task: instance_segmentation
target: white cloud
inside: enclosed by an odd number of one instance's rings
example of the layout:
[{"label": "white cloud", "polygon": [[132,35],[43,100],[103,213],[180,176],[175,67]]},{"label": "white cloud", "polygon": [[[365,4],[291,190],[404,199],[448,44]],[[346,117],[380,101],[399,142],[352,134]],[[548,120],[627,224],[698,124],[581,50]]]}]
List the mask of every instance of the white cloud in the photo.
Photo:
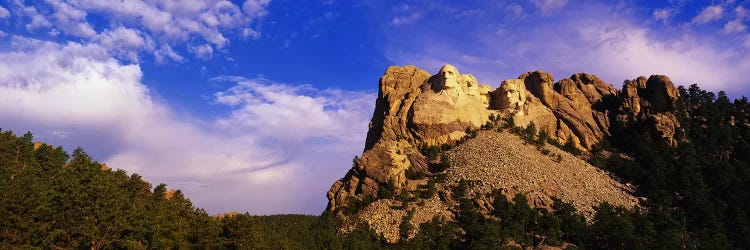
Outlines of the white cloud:
[{"label": "white cloud", "polygon": [[534,4],[544,15],[550,14],[554,11],[562,8],[567,4],[568,0],[530,0],[532,4]]},{"label": "white cloud", "polygon": [[743,24],[742,20],[738,19],[736,19],[726,23],[723,28],[724,33],[730,34],[744,32],[747,28],[747,26]]},{"label": "white cloud", "polygon": [[250,38],[253,39],[257,39],[260,37],[260,33],[257,31],[253,29],[249,28],[244,28],[241,34],[244,39]]},{"label": "white cloud", "polygon": [[724,8],[721,6],[717,5],[713,5],[705,8],[695,17],[692,20],[693,23],[704,24],[722,18],[722,17],[724,13]]},{"label": "white cloud", "polygon": [[[140,23],[151,35],[166,39],[183,42],[188,40],[191,35],[197,35],[216,46],[220,48],[226,45],[228,40],[222,33],[222,29],[231,29],[240,28],[250,23],[252,14],[243,15],[238,6],[226,0],[214,1],[207,0],[191,1],[185,3],[162,0],[149,1],[135,0],[112,3],[95,0],[80,0],[77,5],[82,9],[93,12],[109,14],[113,20],[127,23],[138,19]],[[254,11],[266,11],[263,9],[257,9]]]},{"label": "white cloud", "polygon": [[667,23],[671,17],[675,14],[676,10],[671,8],[666,8],[662,9],[658,9],[653,12],[653,16],[656,20],[660,20],[665,23]]},{"label": "white cloud", "polygon": [[[267,7],[271,0],[248,0],[241,7],[228,0],[198,0],[184,1],[162,0],[137,0],[115,1],[87,0],[49,0],[28,3],[18,0],[13,3],[21,11],[27,31],[33,32],[41,28],[49,28],[46,32],[52,36],[61,33],[81,38],[88,42],[112,42],[102,37],[110,36],[113,28],[123,28],[136,31],[143,40],[158,41],[160,49],[154,49],[158,46],[142,47],[129,47],[130,52],[123,48],[114,48],[114,54],[120,58],[125,58],[137,62],[139,53],[144,51],[154,53],[155,61],[164,62],[168,57],[175,61],[183,61],[174,48],[186,48],[181,46],[187,43],[209,43],[211,48],[222,49],[230,43],[230,37],[236,35],[243,39],[260,37],[260,31],[249,26],[257,19],[267,14]],[[90,16],[105,17],[110,23],[110,28],[96,31],[86,18]],[[204,46],[196,55],[203,57],[210,55]],[[110,48],[110,44],[103,44],[104,47]],[[0,9],[0,18],[4,13]]]},{"label": "white cloud", "polygon": [[213,48],[208,44],[202,44],[204,45],[190,46],[190,51],[200,59],[207,60],[212,58],[213,54]]},{"label": "white cloud", "polygon": [[599,45],[583,59],[592,66],[592,71],[601,74],[607,79],[616,79],[615,76],[662,74],[668,75],[676,84],[683,85],[699,83],[701,87],[716,90],[738,90],[743,87],[742,82],[738,81],[746,72],[750,71],[750,59],[736,52],[732,49],[728,50],[706,45],[708,41],[686,36],[664,40],[652,38],[647,29],[625,24],[613,25],[580,28],[581,37],[587,38],[583,47],[588,48],[592,45]]},{"label": "white cloud", "polygon": [[0,19],[4,19],[10,17],[10,11],[2,6],[0,6]]},{"label": "white cloud", "polygon": [[172,47],[167,44],[162,44],[159,49],[155,50],[154,53],[155,61],[157,64],[161,64],[169,62],[170,60],[176,62],[180,63],[185,62],[185,60],[181,55],[174,51]]},{"label": "white cloud", "polygon": [[102,47],[106,49],[113,55],[118,58],[125,59],[131,62],[139,62],[138,53],[142,48],[148,51],[153,50],[138,30],[122,27],[117,27],[115,28],[106,30],[100,33],[92,40]]},{"label": "white cloud", "polygon": [[246,15],[253,17],[262,17],[266,15],[267,13],[267,7],[270,2],[270,0],[246,0],[244,4],[243,5],[243,11],[244,9]]},{"label": "white cloud", "polygon": [[140,48],[144,46],[145,42],[137,30],[132,29],[123,27],[118,27],[111,30],[107,30],[101,33],[98,39],[98,44],[105,48],[109,49],[122,48]]},{"label": "white cloud", "polygon": [[285,141],[301,141],[316,137],[349,140],[362,132],[361,128],[365,127],[369,118],[372,106],[372,102],[375,98],[374,94],[351,91],[333,90],[319,90],[309,85],[290,86],[271,82],[265,79],[221,78],[216,78],[215,81],[234,81],[238,84],[224,92],[216,93],[216,103],[232,106],[235,108],[230,117],[219,120],[219,124],[228,129],[241,131],[252,130],[266,136]]},{"label": "white cloud", "polygon": [[27,31],[31,32],[39,28],[44,28],[52,26],[51,22],[45,17],[39,13],[35,7],[31,6],[23,6],[20,2],[16,2],[17,5],[21,5],[21,13],[26,16],[30,19],[28,23],[24,26]]},{"label": "white cloud", "polygon": [[[43,121],[61,121],[61,126],[70,125],[104,125],[118,123],[121,119],[127,120],[144,115],[141,111],[149,109],[153,105],[149,100],[146,88],[137,84],[142,74],[136,65],[121,65],[115,60],[108,57],[106,50],[96,45],[84,45],[73,43],[63,45],[20,37],[14,37],[12,42],[16,52],[2,52],[0,72],[1,99],[3,103],[0,108],[0,113],[39,118]],[[124,107],[134,107],[129,109]]]},{"label": "white cloud", "polygon": [[163,182],[173,187],[182,189],[195,204],[213,213],[228,211],[247,211],[258,214],[281,213],[306,213],[322,211],[325,206],[324,194],[332,182],[350,167],[351,156],[360,153],[375,94],[335,90],[319,90],[307,85],[295,86],[275,83],[265,79],[248,79],[232,77],[216,78],[223,84],[229,83],[234,86],[216,94],[214,105],[223,105],[232,110],[230,114],[207,119],[183,117],[171,111],[169,106],[154,100],[148,88],[141,83],[142,73],[139,66],[122,64],[108,54],[107,49],[97,44],[66,43],[60,44],[21,37],[13,37],[11,52],[0,52],[0,120],[4,120],[3,129],[32,130],[39,140],[64,145],[69,150],[80,144],[95,157],[114,168],[121,168],[140,174],[153,183]]},{"label": "white cloud", "polygon": [[65,32],[72,35],[85,38],[89,38],[95,36],[96,32],[86,20],[87,13],[68,4],[59,0],[46,0],[48,4],[52,5],[54,12],[51,16],[55,22],[56,26],[63,30]]},{"label": "white cloud", "polygon": [[[481,25],[468,28],[462,26],[460,31],[445,24],[451,21],[428,20],[433,25],[446,28],[438,30],[423,29],[422,22],[414,23],[416,28],[390,32],[384,40],[386,55],[394,64],[408,64],[417,65],[429,71],[436,71],[443,63],[455,64],[462,72],[474,74],[480,82],[494,86],[504,79],[514,78],[523,72],[540,69],[553,73],[559,79],[580,72],[592,73],[619,88],[623,80],[643,75],[664,74],[672,78],[676,84],[686,85],[698,82],[701,87],[714,91],[723,90],[740,95],[746,90],[745,76],[750,70],[750,56],[747,49],[742,48],[744,39],[724,39],[722,32],[705,34],[689,30],[675,32],[665,31],[663,26],[654,27],[640,15],[602,4],[582,4],[574,6],[578,12],[562,12],[554,16],[557,21],[541,25],[539,20],[532,19],[485,21]],[[606,20],[578,13],[599,13],[611,17]],[[456,33],[469,34],[459,39],[443,35]],[[502,27],[502,32],[497,32],[498,27]]]}]

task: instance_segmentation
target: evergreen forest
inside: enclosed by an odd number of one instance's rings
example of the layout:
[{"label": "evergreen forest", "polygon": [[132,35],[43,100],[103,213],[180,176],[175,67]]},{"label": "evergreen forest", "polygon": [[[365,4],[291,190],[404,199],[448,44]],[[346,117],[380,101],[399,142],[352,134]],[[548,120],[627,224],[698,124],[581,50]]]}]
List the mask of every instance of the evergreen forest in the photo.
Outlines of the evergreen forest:
[{"label": "evergreen forest", "polygon": [[[440,218],[421,224],[415,238],[403,233],[399,243],[387,243],[370,229],[361,225],[344,234],[337,230],[338,220],[329,214],[256,216],[247,214],[210,215],[192,204],[185,194],[161,184],[154,186],[135,173],[112,169],[93,159],[81,147],[67,153],[63,148],[35,142],[31,132],[19,136],[10,130],[0,130],[0,249],[486,249],[552,246],[569,249],[750,249],[750,104],[746,98],[731,101],[723,91],[715,94],[693,85],[687,88],[679,87],[680,96],[674,111],[682,125],[675,137],[678,145],[669,145],[652,131],[647,121],[633,120],[613,127],[609,138],[599,144],[587,157],[592,164],[610,172],[621,181],[638,186],[636,196],[646,197],[642,207],[630,210],[604,203],[598,206],[593,220],[587,223],[571,204],[556,200],[552,211],[531,208],[522,193],[508,199],[496,191],[491,216],[482,215],[469,197],[459,197],[460,203],[455,221]],[[403,232],[414,230],[406,217],[400,228]]]}]

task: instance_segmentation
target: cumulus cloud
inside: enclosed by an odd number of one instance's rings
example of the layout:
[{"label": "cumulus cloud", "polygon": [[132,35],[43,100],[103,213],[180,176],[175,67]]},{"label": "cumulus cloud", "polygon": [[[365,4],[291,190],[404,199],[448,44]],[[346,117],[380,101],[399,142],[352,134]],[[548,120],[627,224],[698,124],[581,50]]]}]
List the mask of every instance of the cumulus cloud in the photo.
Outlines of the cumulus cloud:
[{"label": "cumulus cloud", "polygon": [[302,141],[316,137],[342,140],[359,139],[357,135],[362,133],[361,128],[366,127],[372,107],[372,102],[376,98],[375,94],[353,91],[346,91],[333,89],[319,90],[310,85],[304,85],[292,86],[275,83],[263,78],[255,79],[234,78],[220,77],[213,81],[230,81],[237,82],[236,86],[215,95],[217,103],[231,106],[235,108],[230,116],[217,122],[228,129],[241,131],[252,130],[265,136],[285,141]]},{"label": "cumulus cloud", "polygon": [[693,23],[702,24],[708,23],[719,19],[723,16],[724,12],[724,8],[721,6],[717,5],[713,5],[705,8],[695,17],[692,20]]},{"label": "cumulus cloud", "polygon": [[122,58],[132,62],[139,62],[138,51],[144,49],[150,51],[153,49],[147,40],[142,35],[140,31],[133,29],[122,27],[117,27],[115,28],[106,30],[98,34],[93,40],[96,43],[103,48],[107,49],[112,54],[118,58]]},{"label": "cumulus cloud", "polygon": [[105,48],[109,49],[120,48],[139,48],[145,45],[144,39],[137,30],[128,28],[120,27],[111,30],[107,30],[101,33],[99,38],[98,44]]},{"label": "cumulus cloud", "polygon": [[[112,3],[93,0],[83,0],[77,2],[79,8],[87,11],[112,15],[112,19],[124,22],[131,22],[135,20],[153,36],[176,41],[187,41],[191,35],[196,35],[209,42],[219,47],[225,46],[228,41],[221,32],[220,28],[235,28],[249,21],[248,17],[242,14],[237,6],[228,1],[192,1],[178,4],[172,1],[152,1],[148,2],[137,0]],[[197,21],[195,17],[202,17]]]},{"label": "cumulus cloud", "polygon": [[29,129],[36,134],[38,140],[65,145],[68,150],[79,145],[110,166],[138,173],[153,183],[164,182],[174,188],[181,188],[198,205],[213,213],[232,210],[259,214],[280,213],[306,213],[322,211],[325,206],[324,194],[332,182],[350,167],[351,156],[360,153],[375,94],[331,89],[320,90],[308,85],[287,85],[264,79],[249,79],[233,77],[218,78],[213,80],[229,86],[216,94],[212,104],[227,107],[231,112],[226,115],[201,119],[181,116],[173,112],[168,105],[155,100],[148,87],[141,83],[142,73],[138,65],[122,63],[109,55],[107,49],[98,44],[83,44],[71,42],[61,44],[14,36],[11,52],[0,52],[0,120],[6,121],[3,129]]},{"label": "cumulus cloud", "polygon": [[31,6],[23,6],[20,2],[16,1],[15,3],[19,8],[19,12],[25,16],[28,20],[27,24],[24,26],[27,31],[32,32],[40,28],[44,28],[51,27],[52,23],[45,17],[39,13],[35,7]]},{"label": "cumulus cloud", "polygon": [[181,63],[185,61],[184,57],[183,57],[173,49],[170,45],[166,44],[162,44],[159,48],[154,51],[155,62],[158,64],[163,64],[172,61],[176,62]]},{"label": "cumulus cloud", "polygon": [[[112,33],[121,28],[138,31],[138,35],[145,40],[158,41],[158,46],[140,47],[131,47],[131,51],[125,51],[121,48],[116,49],[115,54],[133,61],[130,57],[137,56],[139,51],[152,52],[157,61],[164,62],[169,59],[183,59],[172,49],[186,43],[204,42],[210,45],[213,53],[213,48],[222,49],[230,43],[230,37],[234,35],[244,38],[258,38],[261,32],[250,26],[254,21],[266,15],[270,0],[248,0],[241,6],[228,0],[202,0],[188,1],[154,0],[105,1],[95,0],[51,0],[28,3],[18,0],[13,2],[15,8],[22,14],[21,19],[25,24],[26,29],[31,32],[44,28],[49,35],[64,34],[81,38],[89,42],[109,42],[102,36],[121,35]],[[110,27],[97,29],[88,21],[88,16],[104,16],[110,21]],[[197,56],[204,58],[211,55],[205,46],[200,46]],[[0,9],[0,19],[4,12]]]},{"label": "cumulus cloud", "polygon": [[86,20],[87,13],[80,9],[76,8],[65,2],[58,0],[50,0],[46,2],[51,5],[54,10],[51,16],[55,22],[56,26],[69,34],[80,37],[87,38],[93,37],[97,33]]},{"label": "cumulus cloud", "polygon": [[[136,65],[120,65],[114,60],[109,58],[103,48],[95,45],[84,45],[73,43],[63,46],[54,43],[13,36],[12,42],[16,52],[3,53],[0,70],[0,82],[3,88],[0,98],[3,102],[0,112],[7,114],[12,113],[16,116],[40,117],[40,119],[59,120],[70,125],[101,124],[111,124],[122,117],[127,119],[142,115],[140,111],[151,105],[145,87],[133,84],[119,84],[137,82],[142,74]],[[135,107],[132,112],[122,113],[119,107]]]},{"label": "cumulus cloud", "polygon": [[213,49],[211,45],[207,44],[202,44],[204,45],[191,46],[189,47],[191,52],[197,57],[204,60],[207,60],[213,57]]},{"label": "cumulus cloud", "polygon": [[256,17],[262,17],[266,15],[267,13],[267,6],[270,2],[270,0],[246,0],[243,5],[243,11],[244,9],[246,15]]}]

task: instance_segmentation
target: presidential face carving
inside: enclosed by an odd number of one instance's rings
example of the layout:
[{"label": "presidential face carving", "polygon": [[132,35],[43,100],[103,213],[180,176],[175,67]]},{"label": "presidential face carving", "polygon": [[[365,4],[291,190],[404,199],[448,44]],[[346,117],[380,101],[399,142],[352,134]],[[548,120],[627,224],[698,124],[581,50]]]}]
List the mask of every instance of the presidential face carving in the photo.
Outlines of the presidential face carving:
[{"label": "presidential face carving", "polygon": [[447,64],[442,67],[438,73],[438,82],[441,86],[440,90],[441,89],[453,89],[459,87],[458,81],[460,77],[458,70],[453,66],[449,64]]},{"label": "presidential face carving", "polygon": [[461,76],[461,80],[463,89],[464,92],[470,96],[474,96],[479,95],[479,85],[476,79],[473,75],[469,74],[466,74]]},{"label": "presidential face carving", "polygon": [[513,109],[518,109],[525,104],[526,88],[525,88],[523,80],[515,79],[503,81],[499,89],[498,100],[498,109],[504,109],[508,108]]}]

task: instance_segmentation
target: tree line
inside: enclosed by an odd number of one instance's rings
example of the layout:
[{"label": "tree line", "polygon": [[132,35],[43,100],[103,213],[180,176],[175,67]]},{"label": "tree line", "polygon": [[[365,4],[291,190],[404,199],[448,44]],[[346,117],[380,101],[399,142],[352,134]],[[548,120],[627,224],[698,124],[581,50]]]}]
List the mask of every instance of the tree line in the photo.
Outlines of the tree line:
[{"label": "tree line", "polygon": [[[509,200],[498,192],[493,193],[494,202],[488,217],[481,213],[471,197],[458,197],[459,205],[455,220],[440,218],[421,224],[415,237],[409,238],[407,233],[399,243],[391,244],[361,223],[348,234],[337,232],[338,221],[328,214],[254,216],[247,214],[212,216],[194,206],[180,191],[169,190],[163,183],[153,187],[138,175],[110,169],[93,159],[79,147],[70,154],[61,148],[34,142],[31,132],[18,136],[11,131],[0,131],[0,249],[324,249],[486,249],[501,246],[511,249],[526,246],[554,245],[582,249],[750,249],[750,104],[746,98],[730,101],[724,92],[714,94],[692,85],[688,88],[679,87],[681,94],[674,111],[682,125],[675,136],[679,144],[671,146],[651,131],[653,121],[635,119],[612,127],[610,136],[591,151],[590,163],[609,171],[619,180],[637,185],[637,195],[648,198],[642,207],[630,210],[605,204],[598,205],[592,222],[587,223],[571,204],[556,200],[552,211],[530,208],[525,196],[519,194]],[[439,149],[426,148],[431,159],[440,163],[441,170],[451,167],[449,162],[439,160]],[[416,230],[404,223],[409,221],[408,215],[400,227],[404,231]],[[424,196],[434,195],[427,184]],[[542,141],[530,135],[528,141]]]}]

